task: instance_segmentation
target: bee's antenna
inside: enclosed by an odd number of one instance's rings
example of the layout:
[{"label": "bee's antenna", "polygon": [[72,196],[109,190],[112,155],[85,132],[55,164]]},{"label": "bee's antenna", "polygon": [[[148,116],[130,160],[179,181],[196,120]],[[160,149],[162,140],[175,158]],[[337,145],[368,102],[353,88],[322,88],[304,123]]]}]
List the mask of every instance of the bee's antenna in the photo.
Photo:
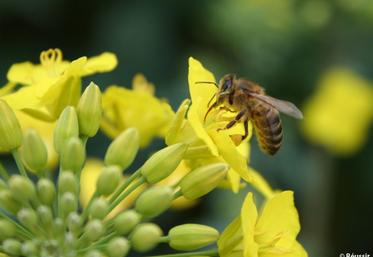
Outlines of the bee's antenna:
[{"label": "bee's antenna", "polygon": [[195,84],[212,84],[216,86],[218,88],[219,87],[217,83],[216,82],[208,81],[197,81],[199,82],[195,82]]}]

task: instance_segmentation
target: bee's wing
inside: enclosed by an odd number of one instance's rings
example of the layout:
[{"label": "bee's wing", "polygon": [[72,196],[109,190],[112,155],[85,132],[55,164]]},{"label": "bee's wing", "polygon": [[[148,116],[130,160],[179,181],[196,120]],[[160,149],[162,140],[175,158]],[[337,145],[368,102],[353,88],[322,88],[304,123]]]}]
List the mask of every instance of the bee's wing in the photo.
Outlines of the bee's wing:
[{"label": "bee's wing", "polygon": [[271,105],[279,111],[285,114],[295,118],[298,119],[303,119],[303,115],[301,111],[292,103],[287,101],[281,100],[265,95],[258,94],[254,93],[250,93],[250,95],[266,103]]}]

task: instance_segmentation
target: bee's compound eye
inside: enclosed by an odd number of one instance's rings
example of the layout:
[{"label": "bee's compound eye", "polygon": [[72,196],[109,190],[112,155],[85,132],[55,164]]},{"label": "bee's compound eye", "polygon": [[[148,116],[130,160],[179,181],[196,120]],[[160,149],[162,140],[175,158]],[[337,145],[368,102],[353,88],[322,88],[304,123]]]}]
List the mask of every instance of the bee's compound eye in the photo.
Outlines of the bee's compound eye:
[{"label": "bee's compound eye", "polygon": [[222,89],[224,91],[228,90],[232,85],[232,80],[230,79],[226,79],[223,84]]}]

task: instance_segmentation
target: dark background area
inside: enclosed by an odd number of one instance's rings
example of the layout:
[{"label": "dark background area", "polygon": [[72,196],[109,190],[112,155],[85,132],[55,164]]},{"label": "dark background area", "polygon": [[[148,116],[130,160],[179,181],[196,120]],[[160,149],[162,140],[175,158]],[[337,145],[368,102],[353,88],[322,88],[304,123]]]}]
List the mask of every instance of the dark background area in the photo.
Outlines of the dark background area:
[{"label": "dark background area", "polygon": [[[239,1],[112,1],[80,1],[68,0],[42,1],[0,0],[0,82],[5,85],[7,71],[11,64],[29,60],[37,64],[41,50],[58,47],[62,50],[66,59],[71,60],[84,55],[89,56],[96,55],[104,51],[111,51],[117,54],[120,65],[112,72],[89,77],[84,84],[93,79],[102,89],[113,83],[129,87],[134,73],[141,72],[156,85],[156,95],[168,99],[174,109],[188,96],[187,77],[187,60],[190,55],[197,58],[218,77],[231,72],[247,77],[264,86],[270,95],[290,100],[300,107],[311,96],[320,77],[330,66],[343,65],[353,70],[368,80],[373,81],[373,2],[369,0],[293,1],[287,0]],[[274,157],[265,156],[259,151],[254,138],[252,142],[251,165],[261,172],[275,188],[294,190],[302,225],[302,230],[299,238],[311,256],[337,256],[341,253],[349,252],[373,254],[373,208],[372,204],[373,188],[373,146],[372,125],[367,141],[359,152],[349,157],[339,157],[327,152],[320,147],[309,144],[300,131],[298,121],[283,117],[285,140],[281,151]],[[245,189],[238,197],[227,191],[216,191],[205,199],[195,209],[167,214],[159,219],[166,229],[175,224],[186,222],[203,222],[223,229],[238,212],[245,193]],[[109,139],[102,135],[88,144],[91,155],[102,156]],[[144,152],[136,165],[142,162],[148,153],[162,146],[162,140],[155,140],[149,150]]]}]

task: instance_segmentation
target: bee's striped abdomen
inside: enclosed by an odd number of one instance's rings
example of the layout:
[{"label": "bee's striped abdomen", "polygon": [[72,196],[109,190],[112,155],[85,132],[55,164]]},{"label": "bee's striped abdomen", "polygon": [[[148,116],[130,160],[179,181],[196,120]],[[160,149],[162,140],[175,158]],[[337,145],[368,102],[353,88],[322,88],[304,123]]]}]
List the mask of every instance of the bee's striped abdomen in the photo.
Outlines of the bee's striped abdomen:
[{"label": "bee's striped abdomen", "polygon": [[278,151],[281,146],[282,138],[282,129],[280,117],[279,113],[276,109],[269,105],[265,104],[258,105],[253,111],[252,116],[254,125],[256,132],[258,142],[260,147],[262,151],[270,155],[274,155]]}]

